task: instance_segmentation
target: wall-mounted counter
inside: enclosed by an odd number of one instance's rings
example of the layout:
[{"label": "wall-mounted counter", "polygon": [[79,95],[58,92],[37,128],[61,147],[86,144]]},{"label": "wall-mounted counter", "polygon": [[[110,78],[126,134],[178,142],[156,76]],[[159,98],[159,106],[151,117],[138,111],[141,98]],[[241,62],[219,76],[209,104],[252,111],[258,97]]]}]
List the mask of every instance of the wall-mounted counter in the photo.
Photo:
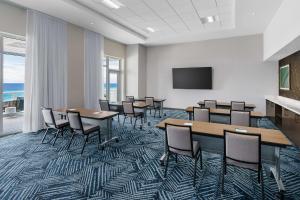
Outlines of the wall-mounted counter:
[{"label": "wall-mounted counter", "polygon": [[279,96],[267,96],[266,99],[266,116],[278,127],[283,131],[286,135],[295,145],[300,146],[300,101],[295,100]]}]

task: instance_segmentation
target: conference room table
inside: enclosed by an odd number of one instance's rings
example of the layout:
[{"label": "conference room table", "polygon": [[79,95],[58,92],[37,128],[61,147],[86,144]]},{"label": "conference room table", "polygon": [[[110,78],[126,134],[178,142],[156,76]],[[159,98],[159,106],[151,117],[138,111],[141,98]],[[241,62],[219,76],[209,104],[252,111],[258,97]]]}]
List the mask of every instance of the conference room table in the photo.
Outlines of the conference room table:
[{"label": "conference room table", "polygon": [[[133,106],[135,109],[139,109],[143,110],[144,116],[144,123],[147,123],[147,108],[149,105],[142,101],[138,102],[134,102],[133,105]],[[119,109],[123,109],[123,107],[122,102],[109,102],[109,105],[112,106],[117,107]]]},{"label": "conference room table", "polygon": [[[217,108],[219,108],[230,109],[231,107],[231,102],[217,101]],[[245,104],[245,109],[251,111],[252,111],[257,107],[253,104]],[[203,107],[204,105],[204,101],[199,101],[198,104],[199,106]]]},{"label": "conference room table", "polygon": [[118,142],[118,138],[117,136],[113,136],[112,131],[112,118],[118,115],[118,112],[108,111],[99,111],[90,109],[80,108],[60,108],[53,111],[66,118],[66,114],[67,110],[79,112],[82,119],[83,123],[98,125],[101,127],[101,134],[104,126],[104,128],[106,128],[107,133],[105,136],[105,141],[100,144],[99,148],[103,149],[106,144],[110,142],[114,141]]},{"label": "conference room table", "polygon": [[[211,107],[210,112],[210,114],[215,115],[230,116],[230,109],[219,109],[221,108],[213,109]],[[257,126],[257,120],[265,117],[265,116],[262,112],[254,111],[250,111],[250,117],[256,122],[254,122]],[[187,112],[189,116],[189,120],[192,120],[193,118],[193,106],[190,106],[185,109],[186,113]]]},{"label": "conference room table", "polygon": [[[164,114],[164,108],[163,103],[164,105],[164,101],[166,101],[166,99],[160,98],[154,98],[154,103],[159,104],[160,104],[159,117],[163,116]],[[140,101],[144,102],[147,100],[144,98],[139,98],[135,99],[135,102],[139,102]]]},{"label": "conference room table", "polygon": [[[261,154],[263,162],[271,165],[270,170],[276,181],[280,194],[282,194],[285,190],[281,177],[280,170],[280,149],[285,147],[293,145],[284,134],[279,130],[261,128],[251,127],[247,127],[224,124],[204,122],[187,120],[167,118],[155,126],[160,129],[165,130],[165,123],[179,125],[188,125],[192,126],[193,141],[199,141],[201,147],[203,151],[215,153],[223,155],[224,141],[224,130],[229,130],[234,131],[243,130],[248,132],[246,133],[261,134],[262,145],[261,150]],[[167,144],[165,144],[165,151],[160,160],[161,165],[163,165],[166,158],[167,148]]]}]

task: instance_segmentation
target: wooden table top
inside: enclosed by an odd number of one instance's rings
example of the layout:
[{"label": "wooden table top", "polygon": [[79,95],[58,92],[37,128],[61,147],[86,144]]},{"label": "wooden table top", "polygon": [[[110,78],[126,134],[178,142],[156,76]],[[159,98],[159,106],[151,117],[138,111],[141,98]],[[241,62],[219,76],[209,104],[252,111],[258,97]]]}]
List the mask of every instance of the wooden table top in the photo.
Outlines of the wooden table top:
[{"label": "wooden table top", "polygon": [[[221,115],[228,115],[229,117],[230,113],[230,109],[210,109],[210,113],[212,114]],[[251,111],[250,114],[251,117],[256,118],[261,118],[266,116],[262,113],[257,111]],[[193,112],[193,106],[190,106],[186,108],[185,111],[188,112]]]},{"label": "wooden table top", "polygon": [[55,112],[62,113],[66,113],[67,110],[80,112],[81,117],[86,118],[101,120],[103,120],[114,117],[115,116],[119,113],[118,112],[106,111],[99,111],[93,110],[82,108],[68,108],[70,109],[64,108],[59,109],[54,110]]},{"label": "wooden table top", "polygon": [[282,132],[278,130],[261,128],[250,127],[246,127],[233,125],[214,123],[195,121],[189,120],[175,119],[167,118],[156,125],[156,127],[161,129],[165,129],[165,123],[168,123],[178,125],[184,125],[184,123],[192,123],[192,130],[193,134],[204,135],[205,135],[213,137],[224,137],[224,133],[223,132],[225,129],[235,131],[236,128],[243,129],[248,131],[248,133],[261,134],[261,139],[263,144],[275,146],[279,146],[283,147],[292,145],[291,143],[287,138]]},{"label": "wooden table top", "polygon": [[[137,101],[139,102],[134,102],[133,104],[134,108],[144,108],[149,106],[149,104],[147,104],[143,101]],[[122,102],[110,102],[109,104],[113,106],[122,106]]]},{"label": "wooden table top", "polygon": [[[226,106],[231,107],[231,102],[217,101],[217,106]],[[253,104],[245,104],[245,107],[248,108],[253,108],[253,109],[257,107]],[[199,101],[198,104],[200,105],[204,105],[204,101]]]},{"label": "wooden table top", "polygon": [[[160,98],[154,98],[154,102],[161,102],[166,101],[166,99]],[[137,98],[139,99],[135,99],[135,101],[145,101],[145,98]]]}]

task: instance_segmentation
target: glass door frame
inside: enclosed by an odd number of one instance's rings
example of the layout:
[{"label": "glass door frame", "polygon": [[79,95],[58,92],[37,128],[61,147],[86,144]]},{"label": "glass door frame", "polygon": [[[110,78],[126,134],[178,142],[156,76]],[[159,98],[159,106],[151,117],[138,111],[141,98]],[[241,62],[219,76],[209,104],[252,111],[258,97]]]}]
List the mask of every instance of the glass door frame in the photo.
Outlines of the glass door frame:
[{"label": "glass door frame", "polygon": [[[107,55],[105,55],[106,71],[106,94],[104,94],[105,98],[110,101],[110,73],[117,74],[117,101],[120,101],[121,99],[121,67],[121,63],[122,59],[120,58]],[[109,58],[111,58],[119,60],[119,70],[111,69],[109,67]]]}]

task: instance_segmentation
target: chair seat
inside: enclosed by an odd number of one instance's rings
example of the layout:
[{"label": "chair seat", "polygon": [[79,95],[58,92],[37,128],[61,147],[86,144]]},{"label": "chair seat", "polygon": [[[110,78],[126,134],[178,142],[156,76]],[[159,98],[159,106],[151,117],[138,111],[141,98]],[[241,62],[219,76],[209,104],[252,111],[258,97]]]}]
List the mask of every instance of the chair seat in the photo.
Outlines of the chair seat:
[{"label": "chair seat", "polygon": [[84,134],[88,134],[92,132],[94,132],[100,130],[100,127],[98,125],[84,124],[83,123]]},{"label": "chair seat", "polygon": [[[170,151],[177,154],[184,155],[192,157],[192,152],[190,151],[183,151],[175,149],[174,149],[170,147]],[[193,141],[193,150],[195,155],[197,154],[200,149],[200,143],[197,141]]]},{"label": "chair seat", "polygon": [[258,171],[259,167],[259,165],[257,164],[250,164],[236,161],[229,158],[226,158],[226,163],[229,165],[231,165],[239,167],[253,170]]},{"label": "chair seat", "polygon": [[[58,129],[59,127],[59,129],[64,127],[69,126],[69,122],[67,120],[59,119],[61,120],[56,120],[56,125]],[[51,125],[50,127],[54,128],[54,126],[52,127]]]}]

